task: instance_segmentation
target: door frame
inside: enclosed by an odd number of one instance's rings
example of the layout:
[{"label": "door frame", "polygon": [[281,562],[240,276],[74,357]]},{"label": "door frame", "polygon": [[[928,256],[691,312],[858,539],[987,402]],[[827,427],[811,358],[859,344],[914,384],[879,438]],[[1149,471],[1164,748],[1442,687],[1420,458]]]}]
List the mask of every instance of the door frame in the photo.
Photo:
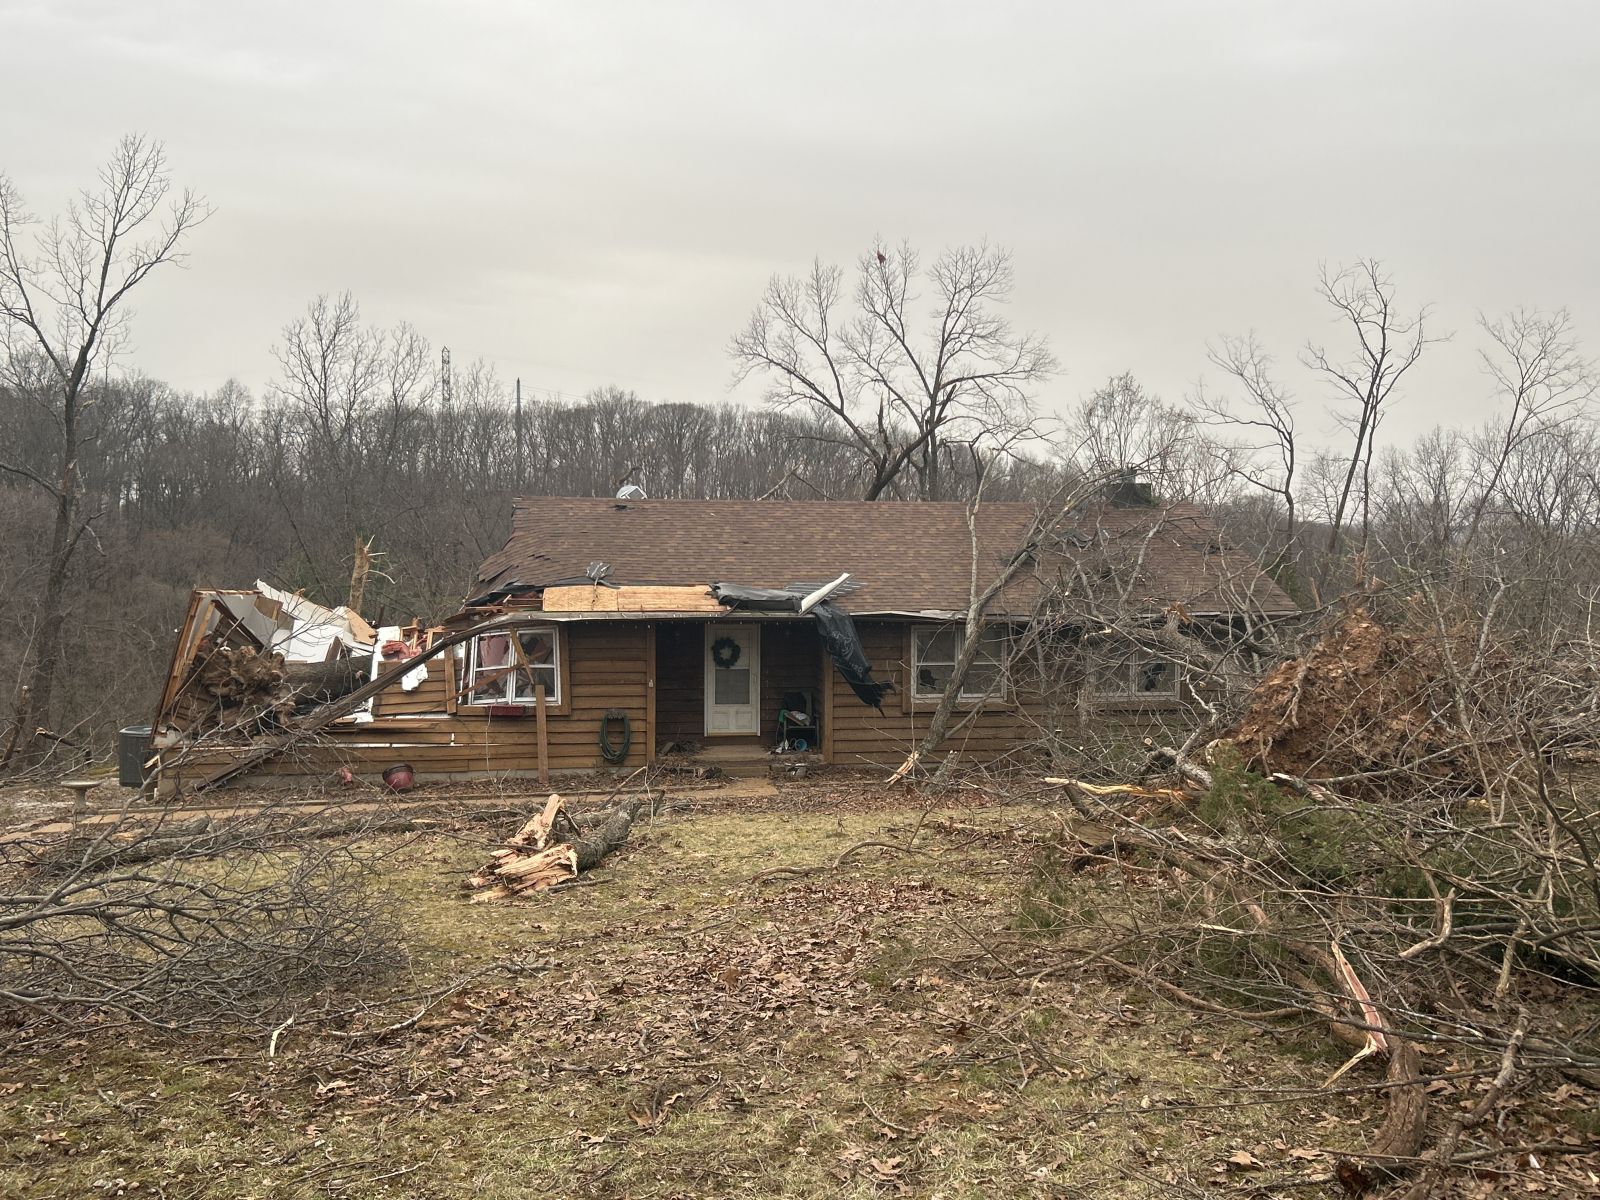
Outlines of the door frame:
[{"label": "door frame", "polygon": [[[702,658],[704,700],[702,719],[706,737],[732,737],[747,738],[760,736],[762,723],[761,702],[761,625],[756,622],[706,622]],[[751,667],[751,702],[749,706],[753,719],[753,727],[739,730],[712,731],[710,727],[715,690],[714,665],[711,655],[711,647],[717,638],[726,634],[730,629],[738,631],[743,639],[747,639],[753,656]]]}]

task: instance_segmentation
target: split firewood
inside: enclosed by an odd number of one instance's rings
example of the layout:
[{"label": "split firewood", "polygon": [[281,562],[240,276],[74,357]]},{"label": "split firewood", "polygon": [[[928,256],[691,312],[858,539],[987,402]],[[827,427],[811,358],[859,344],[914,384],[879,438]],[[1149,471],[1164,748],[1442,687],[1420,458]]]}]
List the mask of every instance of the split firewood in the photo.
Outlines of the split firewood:
[{"label": "split firewood", "polygon": [[625,843],[644,798],[638,797],[614,807],[587,814],[569,814],[560,796],[552,793],[542,810],[526,821],[501,847],[493,851],[487,864],[464,882],[474,903],[495,901],[542,891],[569,882],[595,866]]}]

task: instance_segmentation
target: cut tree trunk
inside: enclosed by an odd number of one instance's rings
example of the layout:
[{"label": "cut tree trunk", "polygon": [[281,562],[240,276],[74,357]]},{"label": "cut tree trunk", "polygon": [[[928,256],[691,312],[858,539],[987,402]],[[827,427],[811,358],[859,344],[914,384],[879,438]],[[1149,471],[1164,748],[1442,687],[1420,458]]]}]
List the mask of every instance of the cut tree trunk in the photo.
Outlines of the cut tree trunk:
[{"label": "cut tree trunk", "polygon": [[644,801],[638,796],[615,807],[582,814],[569,813],[559,795],[551,795],[542,810],[532,817],[496,851],[485,866],[464,882],[476,904],[542,891],[574,879],[580,874],[591,869],[626,843],[633,823]]}]

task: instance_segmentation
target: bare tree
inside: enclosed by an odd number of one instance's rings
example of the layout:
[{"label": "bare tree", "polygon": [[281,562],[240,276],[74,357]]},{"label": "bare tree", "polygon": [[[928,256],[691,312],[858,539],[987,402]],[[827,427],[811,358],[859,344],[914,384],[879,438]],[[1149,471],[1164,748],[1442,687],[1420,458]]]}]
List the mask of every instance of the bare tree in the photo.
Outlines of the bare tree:
[{"label": "bare tree", "polygon": [[83,419],[91,378],[119,349],[127,315],[125,300],[158,266],[182,261],[182,241],[210,212],[202,198],[188,190],[174,196],[163,144],[133,135],[124,138],[99,174],[97,187],[83,189],[64,214],[28,237],[33,220],[11,178],[0,174],[0,348],[7,383],[49,411],[57,434],[54,467],[49,477],[19,463],[0,462],[0,470],[28,481],[52,499],[54,511],[47,568],[38,606],[38,623],[28,680],[14,714],[13,750],[27,760],[39,758],[38,723],[49,721],[61,653],[70,568],[78,546],[101,511],[85,512],[77,458],[85,440]]},{"label": "bare tree", "polygon": [[1442,339],[1429,337],[1426,332],[1427,308],[1420,309],[1414,316],[1404,316],[1395,308],[1395,286],[1377,259],[1363,259],[1332,272],[1324,265],[1319,276],[1319,294],[1335,311],[1338,321],[1348,327],[1356,346],[1343,358],[1315,343],[1307,346],[1302,361],[1329,381],[1336,396],[1354,408],[1340,416],[1353,441],[1331,516],[1328,547],[1330,556],[1338,552],[1354,496],[1359,504],[1363,526],[1362,545],[1366,544],[1372,461],[1377,430],[1400,382],[1419,359],[1427,345]]},{"label": "bare tree", "polygon": [[1067,419],[1067,435],[1084,470],[1097,473],[1133,472],[1147,480],[1154,493],[1167,499],[1186,499],[1215,504],[1233,485],[1234,449],[1209,436],[1192,411],[1168,403],[1144,387],[1131,372],[1123,372],[1095,390]]},{"label": "bare tree", "polygon": [[[1296,539],[1296,424],[1292,396],[1273,376],[1273,360],[1252,334],[1224,337],[1207,349],[1210,362],[1236,381],[1244,395],[1237,405],[1228,399],[1197,393],[1194,401],[1207,421],[1240,430],[1250,440],[1242,447],[1247,459],[1230,466],[1233,474],[1281,505],[1283,514],[1280,541],[1272,553],[1275,564],[1286,564],[1293,558]],[[1268,460],[1263,468],[1261,458]]]},{"label": "bare tree", "polygon": [[[949,447],[994,445],[1032,420],[1030,388],[1052,375],[1057,363],[1042,336],[1016,333],[997,310],[1009,297],[1014,282],[1010,254],[984,245],[947,250],[923,273],[917,252],[907,243],[895,250],[879,242],[858,261],[853,313],[845,312],[843,270],[817,262],[805,279],[774,276],[748,324],[729,344],[737,383],[757,374],[768,380],[767,399],[782,408],[809,407],[822,411],[837,425],[835,440],[864,456],[870,470],[865,499],[882,498],[909,471],[917,477],[916,496],[932,500],[947,494],[941,477]],[[932,286],[926,325],[918,311],[920,281]]]},{"label": "bare tree", "polygon": [[1470,544],[1498,491],[1511,459],[1532,438],[1559,428],[1592,398],[1599,384],[1594,364],[1580,354],[1568,311],[1543,312],[1518,309],[1493,322],[1480,314],[1479,324],[1491,343],[1479,353],[1485,369],[1508,408],[1483,448],[1485,474],[1471,516],[1466,541]]}]

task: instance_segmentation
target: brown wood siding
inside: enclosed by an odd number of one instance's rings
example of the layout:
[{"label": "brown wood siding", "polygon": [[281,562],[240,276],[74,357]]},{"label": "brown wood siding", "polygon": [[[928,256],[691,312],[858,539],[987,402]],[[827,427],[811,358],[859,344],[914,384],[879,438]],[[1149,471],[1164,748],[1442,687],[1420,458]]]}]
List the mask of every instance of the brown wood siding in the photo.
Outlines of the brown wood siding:
[{"label": "brown wood siding", "polygon": [[[441,668],[412,693],[401,692],[398,685],[381,693],[373,721],[331,726],[316,742],[262,766],[257,774],[326,776],[342,765],[362,774],[376,774],[399,761],[409,762],[419,774],[536,773],[538,766],[537,724],[531,705],[522,717],[493,716],[486,708],[460,705],[454,714],[444,712],[446,672]],[[627,770],[645,763],[649,736],[648,669],[648,628],[645,622],[597,622],[593,625],[573,624],[566,629],[568,709],[548,717],[549,766],[557,770],[609,767],[600,754],[598,736],[605,713],[613,708],[628,714],[633,736],[627,759],[619,766]],[[243,747],[191,752],[181,774],[190,779],[227,764],[244,751]],[[420,711],[425,702],[433,712]]]},{"label": "brown wood siding", "polygon": [[[656,725],[658,740],[700,740],[705,739],[704,649],[705,623],[696,621],[661,622],[657,627]],[[771,744],[778,738],[777,711],[784,692],[819,688],[821,643],[813,622],[761,622],[761,741]]]},{"label": "brown wood siding", "polygon": [[777,715],[784,694],[791,691],[817,689],[821,643],[813,621],[809,617],[803,622],[765,624],[761,628],[761,737],[770,744],[775,744],[779,735]]},{"label": "brown wood siding", "polygon": [[[885,699],[883,714],[860,702],[837,671],[829,671],[832,730],[826,741],[833,764],[844,766],[897,766],[926,732],[932,706],[905,711],[900,699],[910,682],[907,665],[908,623],[864,620],[857,623],[867,657],[872,664],[875,678],[892,680],[898,692]],[[988,706],[963,725],[967,713],[959,710],[950,727],[962,726],[945,741],[942,752],[956,751],[975,761],[987,762],[1013,751],[1038,735],[1031,719],[1041,716],[1035,696],[1023,693],[1007,704]]]},{"label": "brown wood siding", "polygon": [[[607,621],[565,626],[570,711],[551,713],[548,722],[549,764],[555,771],[604,767],[597,740],[604,712],[616,708],[628,713],[634,734],[625,768],[644,764],[651,740],[704,738],[704,622],[660,622],[655,631],[655,687],[653,731],[649,688],[650,632],[646,622]],[[525,717],[494,717],[485,708],[462,705],[452,714],[444,712],[447,672],[430,668],[429,679],[411,694],[392,688],[381,695],[376,720],[335,726],[313,747],[262,767],[260,774],[328,775],[341,764],[368,775],[405,760],[421,774],[536,773],[538,765],[536,722],[530,707]],[[811,622],[762,623],[762,738],[769,744],[776,736],[776,711],[784,691],[807,687],[822,688],[825,758],[840,766],[897,766],[925,732],[931,708],[905,711],[898,694],[889,696],[882,714],[860,702],[828,660]],[[1036,688],[1022,688],[1012,702],[980,711],[947,739],[946,747],[975,762],[993,761],[1038,738],[1041,726],[1055,724],[1069,740],[1075,733],[1129,737],[1183,730],[1194,718],[1187,709],[1085,709],[1073,703],[1071,687],[1059,687],[1048,704]],[[876,676],[906,688],[907,622],[861,620],[857,625]],[[229,763],[243,748],[192,754],[182,773],[188,779]]]},{"label": "brown wood siding", "polygon": [[[425,663],[429,675],[409,693],[396,686],[387,688],[374,697],[373,711],[375,716],[443,713],[447,711],[447,670],[441,657]],[[393,664],[385,662],[384,670]]]},{"label": "brown wood siding", "polygon": [[660,622],[657,628],[657,647],[656,727],[658,740],[684,740],[699,741],[705,734],[704,703],[704,623],[697,621]]}]

